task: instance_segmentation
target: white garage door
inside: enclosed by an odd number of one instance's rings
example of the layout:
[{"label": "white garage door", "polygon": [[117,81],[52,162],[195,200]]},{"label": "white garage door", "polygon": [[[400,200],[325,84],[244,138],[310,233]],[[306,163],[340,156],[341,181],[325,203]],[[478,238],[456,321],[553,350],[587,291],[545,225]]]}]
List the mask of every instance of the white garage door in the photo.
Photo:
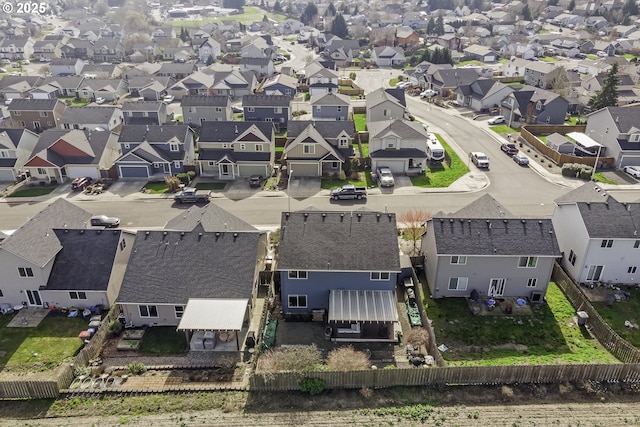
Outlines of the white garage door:
[{"label": "white garage door", "polygon": [[623,156],[618,167],[622,168],[625,166],[640,166],[640,156],[626,155],[624,156]]},{"label": "white garage door", "polygon": [[244,177],[248,177],[254,175],[260,175],[264,177],[269,176],[268,169],[263,165],[239,165],[239,176]]},{"label": "white garage door", "polygon": [[395,174],[405,174],[405,160],[392,160],[378,159],[374,167],[376,168],[384,166],[389,168]]},{"label": "white garage door", "polygon": [[80,177],[90,177],[96,179],[100,177],[98,171],[96,167],[68,167],[67,170],[68,177],[72,179]]},{"label": "white garage door", "polygon": [[14,175],[12,170],[8,170],[7,169],[3,170],[0,170],[0,182],[13,182],[15,179]]},{"label": "white garage door", "polygon": [[301,163],[289,162],[289,169],[293,171],[294,177],[303,177],[307,176],[312,177],[316,177],[321,175],[320,171],[317,163],[311,163],[313,164],[305,163]]}]

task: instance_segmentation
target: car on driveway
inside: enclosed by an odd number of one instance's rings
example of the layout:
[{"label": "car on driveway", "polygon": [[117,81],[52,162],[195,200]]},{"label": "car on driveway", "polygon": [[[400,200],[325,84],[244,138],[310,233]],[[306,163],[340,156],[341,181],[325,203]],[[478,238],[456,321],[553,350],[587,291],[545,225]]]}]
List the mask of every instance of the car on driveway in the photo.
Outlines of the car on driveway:
[{"label": "car on driveway", "polygon": [[518,151],[517,153],[513,155],[513,159],[518,165],[525,166],[529,164],[529,158],[523,153]]},{"label": "car on driveway", "polygon": [[93,179],[89,177],[78,177],[73,180],[71,186],[72,190],[78,191],[82,191],[83,190],[89,185],[92,183]]},{"label": "car on driveway", "polygon": [[623,169],[624,172],[632,176],[637,179],[640,179],[640,166],[625,166]]},{"label": "car on driveway", "polygon": [[164,102],[169,103],[173,102],[175,98],[175,96],[171,95],[165,95],[163,99]]},{"label": "car on driveway", "polygon": [[504,116],[495,116],[488,120],[488,124],[491,125],[496,125],[501,124],[506,122],[506,120]]},{"label": "car on driveway", "polygon": [[7,106],[10,105],[13,99],[14,98],[8,98],[7,100],[6,98],[4,102],[6,106],[7,104]]},{"label": "car on driveway", "polygon": [[518,150],[515,144],[509,142],[505,142],[501,144],[501,150],[509,155],[515,155],[518,151]]},{"label": "car on driveway", "polygon": [[411,83],[407,81],[399,81],[395,86],[395,88],[404,89],[405,89],[411,86]]},{"label": "car on driveway", "polygon": [[240,106],[232,106],[232,112],[235,113],[243,113],[243,108]]},{"label": "car on driveway", "polygon": [[437,95],[437,93],[435,90],[429,89],[420,93],[420,98],[426,98],[433,97]]},{"label": "car on driveway", "polygon": [[396,184],[392,173],[389,167],[377,167],[377,178],[379,183],[381,187],[392,187]]},{"label": "car on driveway", "polygon": [[96,104],[104,104],[106,101],[107,100],[103,97],[97,97],[95,100]]},{"label": "car on driveway", "polygon": [[120,223],[120,219],[116,217],[111,217],[104,215],[97,215],[92,217],[91,217],[90,221],[92,226],[100,226],[110,228],[114,228],[118,227]]},{"label": "car on driveway", "polygon": [[471,152],[470,155],[471,161],[479,168],[484,168],[488,169],[489,167],[489,158],[482,152]]},{"label": "car on driveway", "polygon": [[259,175],[252,175],[249,179],[249,183],[250,187],[254,188],[258,188],[262,187],[263,181],[263,177]]}]

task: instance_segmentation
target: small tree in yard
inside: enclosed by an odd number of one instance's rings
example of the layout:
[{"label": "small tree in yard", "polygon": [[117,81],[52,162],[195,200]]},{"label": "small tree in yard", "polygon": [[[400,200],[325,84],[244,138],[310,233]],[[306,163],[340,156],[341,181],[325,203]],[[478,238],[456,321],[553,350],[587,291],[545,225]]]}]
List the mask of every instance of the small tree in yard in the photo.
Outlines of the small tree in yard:
[{"label": "small tree in yard", "polygon": [[413,208],[398,215],[398,219],[399,225],[402,229],[402,235],[404,239],[412,242],[412,247],[409,255],[417,255],[418,251],[418,243],[424,230],[424,224],[431,217],[431,213],[425,210],[417,208]]},{"label": "small tree in yard", "polygon": [[424,328],[421,327],[417,327],[412,329],[407,338],[407,341],[413,346],[416,351],[420,352],[420,349],[423,345],[425,348],[425,353],[428,353],[426,349],[429,342],[429,335],[428,331]]},{"label": "small tree in yard", "polygon": [[328,355],[326,363],[329,370],[332,371],[342,371],[365,370],[369,369],[370,365],[369,357],[365,353],[355,350],[351,345],[343,347],[337,348],[331,351]]},{"label": "small tree in yard", "polygon": [[165,177],[165,182],[167,185],[169,193],[170,192],[175,192],[178,190],[181,183],[180,179],[176,176],[168,176],[170,177]]}]

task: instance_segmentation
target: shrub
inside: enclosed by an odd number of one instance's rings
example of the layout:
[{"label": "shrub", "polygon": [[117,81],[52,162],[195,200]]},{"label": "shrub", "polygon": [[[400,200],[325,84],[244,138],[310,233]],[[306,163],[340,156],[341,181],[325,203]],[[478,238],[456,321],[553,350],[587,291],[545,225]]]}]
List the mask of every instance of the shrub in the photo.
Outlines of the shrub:
[{"label": "shrub", "polygon": [[326,363],[330,371],[343,371],[364,370],[369,369],[370,365],[369,357],[364,353],[356,350],[350,345],[338,348],[333,350],[328,354]]},{"label": "shrub", "polygon": [[130,375],[140,375],[144,374],[147,370],[147,369],[143,363],[137,362],[131,362],[126,366],[125,371]]},{"label": "shrub", "polygon": [[309,393],[311,395],[317,395],[323,392],[325,388],[325,384],[324,380],[317,378],[303,378],[299,384],[301,391]]},{"label": "shrub", "polygon": [[355,81],[357,76],[355,72],[351,72],[349,75],[349,78],[353,81],[354,79]]},{"label": "shrub", "polygon": [[194,171],[189,171],[187,172],[187,176],[189,180],[190,183],[195,177],[196,175],[196,172]]},{"label": "shrub", "polygon": [[179,179],[182,184],[188,185],[190,181],[189,176],[186,174],[188,173],[180,173],[176,175],[177,179]]},{"label": "shrub", "polygon": [[90,376],[91,374],[91,370],[88,366],[78,365],[74,365],[73,370],[75,378],[76,377],[85,376]]},{"label": "shrub", "polygon": [[344,170],[341,170],[339,174],[339,179],[342,180],[346,180],[346,175]]},{"label": "shrub", "polygon": [[109,322],[107,329],[109,336],[114,337],[119,335],[122,330],[122,324],[116,319]]},{"label": "shrub", "polygon": [[168,176],[170,177],[165,177],[165,182],[167,185],[169,193],[170,192],[176,192],[178,189],[181,182],[176,176]]},{"label": "shrub", "polygon": [[562,167],[561,172],[563,176],[579,178],[585,180],[589,180],[591,176],[593,170],[592,166],[573,163],[565,163]]},{"label": "shrub", "polygon": [[302,346],[278,348],[270,350],[263,354],[260,358],[258,364],[259,371],[270,373],[282,371],[299,372],[306,372],[314,370],[322,363],[322,354],[316,345],[310,345],[308,346]]}]

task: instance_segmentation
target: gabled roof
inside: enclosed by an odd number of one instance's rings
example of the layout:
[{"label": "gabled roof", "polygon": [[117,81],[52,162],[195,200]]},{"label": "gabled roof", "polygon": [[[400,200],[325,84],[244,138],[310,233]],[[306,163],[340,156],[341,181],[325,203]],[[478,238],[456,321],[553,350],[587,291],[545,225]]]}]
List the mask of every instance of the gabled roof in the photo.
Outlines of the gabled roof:
[{"label": "gabled roof", "polygon": [[390,102],[399,106],[399,107],[404,109],[406,107],[406,103],[401,101],[395,96],[393,91],[381,88],[367,94],[366,101],[366,108],[369,109],[385,102]]},{"label": "gabled roof", "polygon": [[206,232],[200,225],[192,231],[170,231],[154,230],[137,232],[120,292],[117,299],[118,303],[186,304],[189,298],[252,298],[255,268],[260,242],[261,232]]},{"label": "gabled roof", "polygon": [[384,271],[395,272],[400,271],[400,266],[396,218],[395,214],[361,210],[354,212],[325,212],[310,210],[282,214],[280,236],[278,269],[283,270],[338,271]]},{"label": "gabled roof", "polygon": [[84,106],[80,107],[67,107],[59,120],[59,124],[85,124],[89,123],[102,124],[108,124],[111,120],[118,109],[117,107],[101,106]]},{"label": "gabled roof", "polygon": [[[345,159],[341,152],[324,138],[313,125],[313,123],[309,123],[295,138],[288,137],[287,143],[284,150],[285,154],[289,153],[292,149],[294,147],[301,144],[315,143],[322,147],[327,151],[329,156],[334,160],[344,161]],[[289,159],[293,159],[292,158],[289,154]]]},{"label": "gabled roof", "polygon": [[56,99],[21,99],[17,98],[12,100],[11,104],[7,107],[9,111],[52,111],[60,101]]},{"label": "gabled roof", "polygon": [[285,74],[277,74],[267,79],[263,85],[263,89],[267,89],[273,85],[284,85],[295,89],[298,84],[298,79]]},{"label": "gabled roof", "polygon": [[254,107],[281,107],[288,108],[290,107],[291,99],[289,96],[281,95],[244,95],[242,99],[242,106],[245,107],[253,106]]},{"label": "gabled roof", "polygon": [[574,204],[580,202],[587,202],[596,203],[609,201],[611,197],[608,193],[597,184],[591,183],[585,183],[579,187],[568,192],[554,200],[555,205],[568,204]]},{"label": "gabled roof", "polygon": [[129,142],[132,143],[138,143],[143,141],[147,141],[151,143],[158,143],[167,142],[170,140],[175,138],[184,144],[187,133],[192,130],[186,125],[171,125],[167,126],[157,125],[127,125],[122,128],[118,142],[123,143]]},{"label": "gabled roof", "polygon": [[310,103],[314,106],[322,105],[331,106],[350,106],[350,100],[349,96],[331,92],[324,94],[320,95],[311,97]]},{"label": "gabled roof", "polygon": [[293,120],[288,122],[287,137],[289,139],[295,139],[311,123],[322,137],[326,139],[335,139],[344,132],[351,137],[354,137],[355,133],[355,125],[353,121],[311,121]]},{"label": "gabled roof", "polygon": [[48,129],[41,134],[29,160],[26,162],[25,166],[40,166],[41,161],[44,161],[51,165],[62,167],[68,164],[100,165],[102,159],[102,155],[106,148],[111,138],[116,136],[110,132],[92,132],[89,130],[80,130],[76,129],[70,130],[52,129]]},{"label": "gabled roof", "polygon": [[229,96],[225,95],[216,95],[212,96],[200,95],[187,95],[182,98],[181,103],[182,107],[198,106],[221,107],[226,107],[230,104],[230,100]]},{"label": "gabled roof", "polygon": [[621,203],[612,198],[598,202],[580,202],[576,203],[588,234],[590,238],[602,238],[613,239],[617,238],[638,239],[638,235],[640,231],[640,203]]},{"label": "gabled roof", "polygon": [[[637,118],[640,113],[640,109],[636,107],[604,107],[613,120],[619,133],[631,133],[632,131],[637,132],[640,130],[640,120]],[[592,115],[599,112],[595,112],[590,115]]]},{"label": "gabled roof", "polygon": [[257,231],[256,228],[229,212],[221,208],[214,203],[210,203],[204,206],[192,206],[167,222],[164,229],[168,230],[185,231],[192,231],[200,224],[202,229],[207,232],[220,232]]},{"label": "gabled roof", "polygon": [[91,213],[82,209],[62,198],[58,198],[32,217],[12,234],[0,243],[0,248],[41,267],[45,265],[59,252],[62,247],[58,238],[53,231],[54,228],[60,228],[79,229],[86,228],[92,215]]},{"label": "gabled roof", "polygon": [[503,218],[515,218],[515,216],[505,207],[489,194],[485,194],[452,214],[445,214],[441,212],[435,215],[440,217],[457,218]]},{"label": "gabled roof", "polygon": [[125,101],[122,105],[122,112],[129,111],[157,112],[162,109],[165,104],[161,101]]},{"label": "gabled roof", "polygon": [[234,141],[241,135],[253,128],[263,136],[265,140],[270,141],[272,135],[274,131],[273,122],[250,122],[228,121],[205,121],[202,125],[199,136],[199,141],[206,142],[230,142]]},{"label": "gabled roof", "polygon": [[53,229],[54,232],[62,247],[56,257],[46,288],[48,290],[106,291],[108,287],[121,236],[123,230],[115,230],[111,231],[94,229],[87,230],[83,229]]},{"label": "gabled roof", "polygon": [[38,76],[16,76],[4,75],[0,80],[0,90],[9,88],[10,87],[17,87],[15,86],[21,87],[24,92],[40,84],[42,78]]},{"label": "gabled roof", "polygon": [[477,72],[473,69],[457,68],[454,69],[450,68],[440,69],[433,74],[434,81],[439,82],[439,86],[446,87],[456,87],[470,84],[476,80],[477,80],[478,76]]},{"label": "gabled roof", "polygon": [[428,133],[421,124],[401,119],[389,120],[370,122],[367,125],[369,130],[370,140],[377,138],[382,138],[389,134],[393,134],[402,139],[423,139],[425,142],[424,148],[426,149],[426,140],[428,137]]},{"label": "gabled roof", "polygon": [[122,82],[122,79],[84,79],[82,83],[81,88],[83,89],[87,88],[93,91],[106,91],[115,92]]},{"label": "gabled roof", "polygon": [[24,128],[0,128],[0,149],[14,150],[17,148],[20,141],[22,137],[25,132],[31,132]]}]

